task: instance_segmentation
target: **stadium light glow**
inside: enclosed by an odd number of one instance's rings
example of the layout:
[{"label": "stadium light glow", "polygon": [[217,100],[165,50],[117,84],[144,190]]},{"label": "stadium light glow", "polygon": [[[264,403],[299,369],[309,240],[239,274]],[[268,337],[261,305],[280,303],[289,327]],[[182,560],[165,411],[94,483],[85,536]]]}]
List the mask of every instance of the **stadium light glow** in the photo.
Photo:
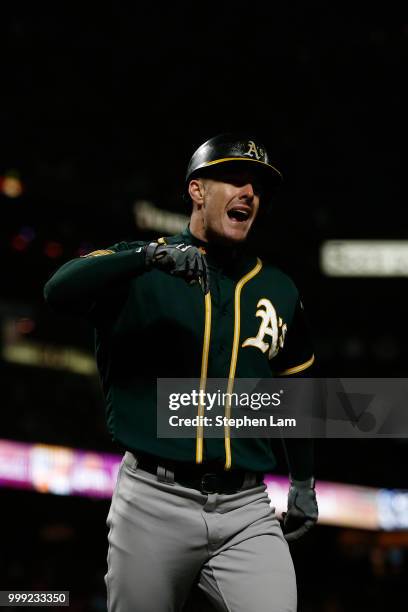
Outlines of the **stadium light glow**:
[{"label": "stadium light glow", "polygon": [[7,197],[12,199],[17,198],[22,195],[23,191],[23,184],[19,176],[19,173],[15,170],[11,170],[6,172],[4,176],[0,176],[0,193],[2,193]]},{"label": "stadium light glow", "polygon": [[46,256],[52,259],[54,259],[58,258],[62,255],[63,251],[63,247],[61,243],[54,241],[48,241],[44,246],[44,252]]}]

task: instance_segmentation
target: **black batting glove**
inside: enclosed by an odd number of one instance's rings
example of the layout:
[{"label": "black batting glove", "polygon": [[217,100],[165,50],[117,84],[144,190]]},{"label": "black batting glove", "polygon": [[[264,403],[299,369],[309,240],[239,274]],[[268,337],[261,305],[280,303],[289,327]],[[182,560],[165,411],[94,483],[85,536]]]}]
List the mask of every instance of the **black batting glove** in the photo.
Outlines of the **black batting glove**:
[{"label": "black batting glove", "polygon": [[301,537],[314,526],[318,519],[318,508],[315,490],[315,479],[312,477],[308,479],[301,481],[291,479],[291,484],[288,496],[288,509],[287,513],[282,513],[284,537],[289,542],[299,539]]},{"label": "black batting glove", "polygon": [[205,296],[209,291],[209,272],[205,256],[197,247],[183,243],[169,245],[152,242],[145,247],[145,263],[148,268],[155,267],[172,275],[183,278],[187,283],[192,284],[199,282]]}]

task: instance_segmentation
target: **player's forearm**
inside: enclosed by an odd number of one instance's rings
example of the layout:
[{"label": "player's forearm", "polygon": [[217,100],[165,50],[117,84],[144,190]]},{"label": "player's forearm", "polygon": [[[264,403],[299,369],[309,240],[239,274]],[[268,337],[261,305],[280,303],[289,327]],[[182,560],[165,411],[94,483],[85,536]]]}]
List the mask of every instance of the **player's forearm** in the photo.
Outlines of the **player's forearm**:
[{"label": "player's forearm", "polygon": [[145,255],[143,251],[139,253],[132,249],[101,256],[94,256],[75,259],[66,263],[54,274],[44,287],[44,297],[51,307],[57,311],[78,314],[86,314],[94,303],[117,285],[134,277],[145,270]]},{"label": "player's forearm", "polygon": [[314,439],[291,438],[289,439],[284,439],[283,443],[290,474],[292,479],[301,481],[309,478],[314,475]]}]

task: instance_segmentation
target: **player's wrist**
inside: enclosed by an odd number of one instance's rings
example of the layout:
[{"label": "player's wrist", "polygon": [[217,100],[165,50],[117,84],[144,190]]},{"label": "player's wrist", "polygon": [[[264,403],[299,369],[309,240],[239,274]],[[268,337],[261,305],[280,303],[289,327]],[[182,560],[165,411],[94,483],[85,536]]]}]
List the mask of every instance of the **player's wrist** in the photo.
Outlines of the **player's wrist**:
[{"label": "player's wrist", "polygon": [[297,488],[298,489],[314,489],[315,487],[315,477],[313,476],[303,480],[299,480],[294,478],[290,475],[290,485]]},{"label": "player's wrist", "polygon": [[156,251],[158,247],[159,246],[157,242],[151,242],[143,247],[144,251],[144,259],[146,268],[149,269],[153,267],[154,263],[154,258]]}]

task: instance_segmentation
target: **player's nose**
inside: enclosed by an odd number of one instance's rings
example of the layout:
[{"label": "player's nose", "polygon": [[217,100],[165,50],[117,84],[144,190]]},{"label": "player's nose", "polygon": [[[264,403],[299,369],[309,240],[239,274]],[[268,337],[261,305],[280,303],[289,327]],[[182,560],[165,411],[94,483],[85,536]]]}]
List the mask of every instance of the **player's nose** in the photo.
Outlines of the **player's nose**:
[{"label": "player's nose", "polygon": [[250,203],[253,201],[255,193],[254,188],[252,182],[246,182],[246,183],[240,186],[239,199],[241,199]]}]

